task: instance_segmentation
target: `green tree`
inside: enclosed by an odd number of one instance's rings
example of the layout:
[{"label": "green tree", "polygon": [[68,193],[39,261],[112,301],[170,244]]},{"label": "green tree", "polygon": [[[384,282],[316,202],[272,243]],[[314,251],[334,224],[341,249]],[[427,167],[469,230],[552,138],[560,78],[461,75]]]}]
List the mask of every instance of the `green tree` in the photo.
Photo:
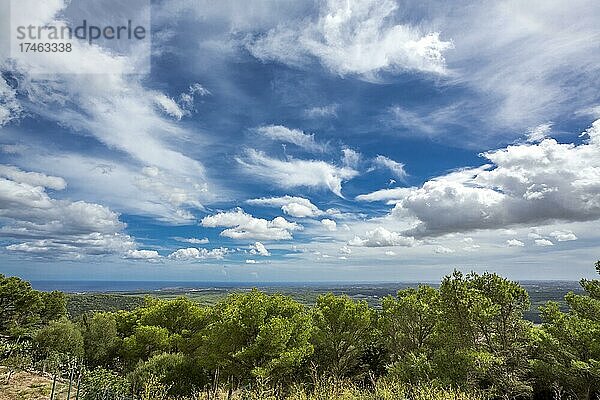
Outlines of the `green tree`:
[{"label": "green tree", "polygon": [[[546,306],[541,308],[543,321],[543,325],[536,333],[537,350],[535,359],[532,363],[541,385],[548,387],[553,387],[556,391],[569,393],[579,399],[591,399],[600,394],[600,280],[584,280],[580,282],[586,294],[580,295],[572,293],[567,294],[565,298],[570,310],[566,313],[561,311],[558,304],[550,301]],[[600,275],[600,261],[596,265],[596,269]]]},{"label": "green tree", "polygon": [[40,315],[43,305],[40,293],[32,289],[30,284],[16,277],[6,277],[0,274],[0,316],[0,334],[18,337],[19,336],[30,334],[40,322]]},{"label": "green tree", "polygon": [[40,312],[40,316],[42,324],[46,324],[52,321],[58,320],[67,316],[67,308],[66,306],[67,302],[65,294],[61,292],[57,291],[53,291],[48,293],[40,292],[40,298],[42,305]]},{"label": "green tree", "polygon": [[121,338],[117,335],[117,328],[115,316],[111,313],[95,313],[89,318],[84,316],[81,323],[84,341],[86,364],[92,367],[115,367],[118,361],[118,357],[122,342]]},{"label": "green tree", "polygon": [[64,318],[60,320],[50,322],[49,325],[36,332],[35,337],[35,342],[39,351],[45,354],[54,353],[58,353],[77,358],[83,356],[83,337],[77,325]]},{"label": "green tree", "polygon": [[495,274],[486,273],[482,275],[472,273],[465,276],[458,271],[444,279],[440,288],[440,298],[442,309],[439,341],[443,344],[435,357],[439,376],[449,378],[450,382],[473,384],[493,394],[512,397],[528,396],[532,389],[528,380],[528,353],[531,340],[531,324],[523,319],[523,313],[530,307],[528,293],[518,283],[510,281]]},{"label": "green tree", "polygon": [[385,297],[382,303],[382,310],[379,321],[381,332],[381,339],[388,354],[391,364],[390,368],[393,375],[402,381],[411,382],[427,381],[432,379],[433,368],[432,361],[435,352],[439,347],[437,330],[439,325],[441,316],[441,308],[438,290],[429,286],[419,286],[418,289],[410,288],[399,291],[396,297]]},{"label": "green tree", "polygon": [[202,330],[208,323],[208,313],[206,309],[191,301],[182,297],[172,300],[160,300],[147,298],[145,307],[140,309],[137,323],[146,326],[152,326],[164,328],[169,332],[172,351],[177,352],[192,353],[194,348],[190,346],[190,338],[195,334]]},{"label": "green tree", "polygon": [[129,377],[132,384],[134,393],[141,394],[146,388],[148,383],[154,378],[165,388],[170,396],[186,396],[196,391],[200,391],[207,383],[207,378],[202,368],[198,363],[198,360],[180,353],[174,354],[164,353],[151,357],[148,361],[139,363]]},{"label": "green tree", "polygon": [[135,366],[139,360],[143,361],[148,360],[151,356],[165,352],[169,352],[171,348],[169,331],[165,328],[154,326],[146,326],[142,325],[134,328],[134,334],[128,337],[123,340],[123,347],[127,363],[131,367]]},{"label": "green tree", "polygon": [[255,290],[248,293],[232,295],[215,305],[211,312],[209,325],[195,339],[200,342],[197,354],[209,370],[226,382],[245,384],[254,382],[257,378],[266,379],[274,385],[278,385],[293,378],[313,351],[313,347],[310,342],[311,330],[311,319],[302,305],[287,297],[280,295],[268,295]]},{"label": "green tree", "polygon": [[321,372],[332,376],[337,379],[344,377],[355,377],[365,370],[361,371],[359,367],[374,337],[375,321],[375,315],[365,301],[355,301],[347,296],[335,296],[332,292],[318,297],[312,314],[314,327],[312,341],[315,349],[314,358]]}]

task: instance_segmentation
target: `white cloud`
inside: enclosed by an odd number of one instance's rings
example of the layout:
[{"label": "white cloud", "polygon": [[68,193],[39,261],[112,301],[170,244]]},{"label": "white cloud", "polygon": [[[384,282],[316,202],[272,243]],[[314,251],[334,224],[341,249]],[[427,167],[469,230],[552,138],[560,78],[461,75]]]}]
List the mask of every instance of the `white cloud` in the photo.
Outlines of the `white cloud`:
[{"label": "white cloud", "polygon": [[351,248],[345,245],[339,248],[339,253],[348,255],[352,254],[352,252]]},{"label": "white cloud", "polygon": [[302,230],[302,226],[287,220],[281,217],[277,217],[270,221],[265,219],[256,218],[239,208],[232,211],[222,212],[202,219],[201,225],[205,227],[222,227],[229,228],[221,232],[221,236],[237,239],[277,240],[286,240],[292,238],[291,231]]},{"label": "white cloud", "polygon": [[322,211],[309,200],[301,197],[284,196],[282,197],[277,197],[253,199],[247,200],[248,204],[260,206],[269,206],[280,207],[285,214],[298,218],[311,217],[316,217],[325,213]]},{"label": "white cloud", "polygon": [[373,161],[374,166],[380,168],[385,168],[392,172],[394,176],[400,179],[405,179],[407,175],[405,168],[404,170],[405,165],[392,160],[387,157],[380,155],[378,155]]},{"label": "white cloud", "polygon": [[247,264],[257,264],[258,262],[256,260],[252,259],[246,259],[245,262]]},{"label": "white cloud", "polygon": [[356,237],[347,243],[351,246],[368,247],[380,247],[399,246],[410,247],[416,245],[417,241],[412,237],[407,237],[395,232],[391,232],[383,227],[378,227],[371,231],[367,231],[364,238]]},{"label": "white cloud", "polygon": [[501,126],[522,129],[552,119],[564,116],[597,102],[598,82],[596,78],[600,70],[600,53],[596,51],[598,30],[597,21],[600,6],[598,2],[588,0],[573,2],[533,0],[529,1],[509,0],[500,2],[486,3],[459,2],[454,9],[458,11],[450,16],[443,7],[432,9],[436,19],[446,34],[453,38],[456,48],[447,55],[448,67],[460,72],[455,78],[455,82],[471,86],[482,94],[475,97],[473,107],[484,107],[490,122]]},{"label": "white cloud", "polygon": [[181,261],[197,260],[210,259],[223,259],[225,255],[232,251],[224,247],[209,250],[205,248],[185,248],[179,249],[171,253],[168,257],[171,259]]},{"label": "white cloud", "polygon": [[328,145],[325,143],[318,143],[315,139],[314,134],[308,134],[297,129],[292,129],[279,125],[270,125],[266,126],[262,126],[255,129],[258,134],[269,139],[286,143],[291,143],[308,151],[315,152],[323,152],[327,151]]},{"label": "white cloud", "polygon": [[434,252],[437,254],[451,254],[456,252],[453,249],[443,246],[440,245],[435,247]]},{"label": "white cloud", "polygon": [[268,157],[263,153],[250,149],[245,152],[245,156],[236,159],[244,168],[245,172],[260,179],[272,182],[283,188],[309,187],[316,188],[327,188],[335,194],[341,197],[342,182],[353,178],[358,175],[357,171],[349,167],[338,167],[327,163],[323,161],[290,159],[285,161]]},{"label": "white cloud", "polygon": [[[0,67],[14,82],[19,88],[19,98],[12,96],[4,79],[0,79],[0,97],[8,100],[0,100],[0,122],[7,122],[2,111],[9,107],[14,118],[20,114],[30,115],[58,125],[69,134],[92,137],[105,147],[104,152],[114,158],[133,165],[155,166],[160,169],[162,175],[175,182],[187,181],[188,187],[207,184],[202,164],[175,148],[179,142],[190,139],[189,132],[175,121],[189,112],[187,102],[195,94],[205,95],[195,83],[181,100],[177,101],[156,90],[144,87],[145,77],[129,73],[138,60],[135,54],[131,56],[118,56],[101,46],[81,46],[76,51],[56,57],[50,54],[39,54],[34,58],[18,59],[11,63],[0,60]],[[25,0],[31,5],[18,7],[27,13],[23,18],[26,26],[34,20],[42,26],[53,21],[68,2],[58,1],[46,2],[43,7],[33,0]],[[44,74],[43,79],[30,73],[37,70],[49,70],[65,72],[60,74]],[[73,171],[72,174],[63,174],[69,181],[81,171]],[[186,210],[178,209],[172,213],[174,219],[179,220],[178,215]],[[93,74],[99,69],[111,72],[110,74]],[[194,141],[200,141],[201,133],[194,132]],[[129,196],[129,202],[137,203],[138,196]],[[31,158],[25,163],[33,165],[36,161]],[[207,192],[200,192],[203,200],[207,197]],[[75,190],[84,190],[89,188],[71,187]],[[17,107],[22,113],[16,111]]]},{"label": "white cloud", "polygon": [[388,199],[397,194],[392,215],[401,219],[416,218],[418,225],[402,234],[408,236],[433,236],[456,232],[465,232],[480,229],[496,229],[507,228],[512,225],[547,224],[557,221],[591,221],[600,218],[600,119],[584,133],[590,138],[581,145],[561,144],[553,139],[547,139],[537,144],[520,144],[482,154],[492,163],[478,168],[460,170],[428,181],[422,187],[382,191],[358,197],[362,200]]},{"label": "white cloud", "polygon": [[271,254],[261,242],[256,242],[250,246],[250,254],[254,255],[258,255],[266,257],[271,256]]},{"label": "white cloud", "polygon": [[506,241],[506,245],[509,247],[524,247],[525,245],[526,244],[521,241],[516,239],[510,239]]},{"label": "white cloud", "polygon": [[337,111],[340,105],[336,104],[325,105],[327,106],[313,107],[305,110],[305,115],[309,118],[314,118],[337,117]]},{"label": "white cloud", "polygon": [[351,168],[357,168],[361,160],[362,156],[360,153],[355,150],[354,150],[350,148],[346,147],[342,149],[342,161],[343,165],[344,165]]},{"label": "white cloud", "polygon": [[337,231],[337,224],[334,220],[328,219],[323,219],[322,218],[321,223],[325,228],[326,229],[331,232]]},{"label": "white cloud", "polygon": [[24,183],[33,186],[40,186],[55,190],[61,190],[65,189],[67,185],[64,179],[60,177],[56,177],[34,172],[26,172],[14,166],[0,165],[0,177],[4,177],[19,183]]},{"label": "white cloud", "polygon": [[546,239],[536,239],[535,242],[536,245],[539,246],[543,247],[554,246],[554,243]]},{"label": "white cloud", "polygon": [[136,249],[136,242],[124,232],[125,224],[120,221],[117,213],[102,205],[80,201],[57,200],[50,197],[46,191],[47,187],[61,188],[66,185],[61,178],[26,172],[10,167],[2,166],[3,175],[12,177],[13,179],[0,178],[0,216],[2,220],[0,235],[12,242],[5,248],[12,252],[27,254],[35,257],[76,259],[89,256],[124,254]]},{"label": "white cloud", "polygon": [[552,123],[544,123],[528,130],[527,135],[527,141],[531,143],[535,143],[540,142],[548,137],[551,131]]},{"label": "white cloud", "polygon": [[22,112],[22,107],[17,99],[16,94],[16,90],[10,87],[4,76],[0,76],[0,127],[4,126],[10,122],[19,118]]},{"label": "white cloud", "polygon": [[320,61],[326,68],[339,75],[355,74],[371,78],[381,71],[396,72],[410,70],[438,73],[445,73],[444,52],[452,47],[452,43],[440,40],[437,32],[422,33],[419,28],[408,25],[395,24],[393,18],[398,8],[397,2],[390,0],[364,0],[349,2],[342,0],[328,0],[320,11],[319,17],[315,20],[304,19],[292,22],[282,23],[264,35],[250,39],[247,44],[248,49],[256,57],[262,60],[274,60],[293,65],[302,65],[313,57]]},{"label": "white cloud", "polygon": [[193,244],[207,244],[211,241],[207,238],[201,238],[203,239],[195,238],[190,238],[174,237],[173,239],[178,241],[181,242]]},{"label": "white cloud", "polygon": [[554,231],[549,234],[549,236],[555,239],[559,242],[572,241],[578,240],[578,237],[571,231]]},{"label": "white cloud", "polygon": [[372,193],[357,196],[355,200],[362,201],[374,202],[379,201],[390,201],[394,204],[401,199],[411,194],[414,188],[394,188],[390,189],[384,189],[376,191]]},{"label": "white cloud", "polygon": [[152,250],[130,250],[125,254],[125,258],[129,259],[142,260],[155,260],[161,258],[160,254],[156,251]]}]

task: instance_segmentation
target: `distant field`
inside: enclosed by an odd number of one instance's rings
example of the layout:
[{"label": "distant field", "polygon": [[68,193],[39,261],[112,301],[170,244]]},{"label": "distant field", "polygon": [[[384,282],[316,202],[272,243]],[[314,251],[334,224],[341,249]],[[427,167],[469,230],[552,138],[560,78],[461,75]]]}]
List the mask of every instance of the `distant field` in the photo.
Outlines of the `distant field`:
[{"label": "distant field", "polygon": [[[145,295],[163,299],[170,299],[182,296],[189,298],[201,305],[212,305],[232,293],[251,290],[253,286],[235,287],[224,287],[204,288],[196,289],[182,287],[148,291],[138,291],[102,293],[81,293],[69,295],[68,308],[69,314],[74,317],[89,311],[106,311],[131,310],[143,304]],[[401,283],[389,284],[384,284],[328,285],[300,286],[257,286],[260,290],[270,293],[280,293],[287,295],[308,306],[313,305],[319,295],[330,292],[337,294],[345,294],[356,300],[364,300],[374,307],[379,307],[382,298],[389,295],[393,295],[400,289],[418,285],[410,283]],[[550,300],[564,304],[563,297],[570,291],[581,292],[578,282],[555,282],[537,281],[535,282],[521,282],[522,286],[526,288],[530,295],[532,306],[530,312],[526,313],[526,318],[536,323],[540,323],[539,312],[538,308]]]}]

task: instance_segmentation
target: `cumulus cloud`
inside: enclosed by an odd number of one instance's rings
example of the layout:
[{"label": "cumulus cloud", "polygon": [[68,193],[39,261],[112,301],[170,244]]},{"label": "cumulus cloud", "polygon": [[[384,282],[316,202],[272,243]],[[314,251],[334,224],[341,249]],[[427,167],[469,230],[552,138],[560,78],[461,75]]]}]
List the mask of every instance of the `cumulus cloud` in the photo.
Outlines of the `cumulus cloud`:
[{"label": "cumulus cloud", "polygon": [[444,52],[452,47],[452,43],[440,39],[439,33],[431,31],[424,33],[416,26],[394,24],[394,15],[398,8],[397,2],[390,0],[364,0],[349,2],[342,0],[328,0],[323,6],[316,20],[302,20],[282,23],[265,34],[248,40],[247,47],[254,56],[262,60],[273,60],[293,65],[301,65],[314,58],[331,71],[342,76],[352,74],[372,77],[382,71],[396,72],[410,70],[434,73],[445,73]]},{"label": "cumulus cloud", "polygon": [[464,232],[481,229],[497,229],[526,224],[548,224],[558,221],[591,221],[600,218],[600,119],[583,134],[589,138],[580,145],[562,144],[553,139],[548,139],[536,144],[520,144],[482,154],[491,163],[481,167],[461,170],[430,180],[420,187],[390,191],[381,191],[358,197],[363,200],[389,199],[392,195],[397,194],[392,215],[398,218],[413,218],[418,222],[415,227],[402,234],[408,236],[433,236],[456,232]]},{"label": "cumulus cloud", "polygon": [[334,220],[328,219],[322,219],[321,222],[324,228],[331,232],[337,231],[337,224]]},{"label": "cumulus cloud", "polygon": [[325,152],[329,146],[325,143],[318,143],[315,139],[314,134],[308,134],[297,129],[292,129],[279,125],[270,125],[266,126],[262,126],[255,129],[255,132],[262,136],[270,139],[276,141],[293,144],[306,150],[312,152]]},{"label": "cumulus cloud", "polygon": [[245,172],[260,179],[272,182],[283,188],[309,187],[314,188],[326,188],[338,196],[342,197],[342,182],[353,178],[357,176],[358,172],[349,166],[339,167],[322,161],[312,160],[300,160],[296,159],[282,160],[268,157],[264,153],[251,149],[246,151],[244,156],[236,158],[237,162],[244,167]]},{"label": "cumulus cloud", "polygon": [[345,245],[339,248],[339,253],[347,255],[350,255],[352,252],[351,248]]},{"label": "cumulus cloud", "polygon": [[66,185],[61,178],[23,171],[2,165],[3,177],[0,177],[0,217],[2,221],[0,228],[0,236],[14,242],[6,247],[7,250],[37,257],[77,259],[86,256],[124,254],[136,249],[136,242],[124,232],[125,224],[120,221],[117,213],[102,205],[80,201],[58,200],[50,197],[46,191],[47,187],[62,188]]},{"label": "cumulus cloud", "polygon": [[510,239],[506,241],[506,245],[509,247],[524,247],[525,245],[526,244],[521,241],[516,239]]},{"label": "cumulus cloud", "polygon": [[258,255],[266,257],[271,256],[271,254],[261,242],[256,242],[250,246],[250,254],[254,255]]},{"label": "cumulus cloud", "polygon": [[185,248],[179,249],[171,253],[168,257],[170,259],[180,261],[200,260],[209,259],[223,259],[226,255],[232,251],[224,247],[209,250],[205,248]]},{"label": "cumulus cloud", "polygon": [[298,218],[311,217],[316,217],[325,213],[322,211],[309,200],[301,197],[287,196],[277,197],[253,199],[247,200],[248,204],[259,206],[267,206],[280,207],[285,214]]},{"label": "cumulus cloud", "polygon": [[554,246],[554,244],[552,241],[545,239],[536,239],[535,242],[536,245],[539,246],[543,247]]},{"label": "cumulus cloud", "polygon": [[395,232],[389,231],[383,227],[378,227],[373,230],[367,231],[364,238],[357,236],[347,243],[351,246],[366,247],[385,247],[396,246],[411,247],[418,243],[417,242],[414,237],[407,237]]},{"label": "cumulus cloud", "polygon": [[128,259],[141,260],[155,260],[161,258],[160,254],[156,251],[152,250],[129,250],[125,255],[124,257]]},{"label": "cumulus cloud", "polygon": [[572,241],[578,240],[578,237],[571,231],[562,231],[558,230],[560,231],[554,231],[549,234],[549,236],[555,239],[559,242]]},{"label": "cumulus cloud", "polygon": [[377,168],[383,168],[387,169],[396,177],[400,179],[405,179],[407,175],[405,168],[404,170],[405,165],[397,162],[387,157],[379,155],[373,160],[373,165]]},{"label": "cumulus cloud", "polygon": [[203,218],[201,222],[201,226],[214,228],[219,227],[229,228],[221,231],[221,236],[237,239],[276,240],[286,240],[292,238],[292,231],[302,230],[302,226],[288,221],[282,217],[277,217],[270,221],[265,219],[256,218],[239,208],[232,211],[223,212]]},{"label": "cumulus cloud", "polygon": [[443,246],[440,245],[435,247],[434,252],[437,254],[451,254],[456,252],[453,249]]}]

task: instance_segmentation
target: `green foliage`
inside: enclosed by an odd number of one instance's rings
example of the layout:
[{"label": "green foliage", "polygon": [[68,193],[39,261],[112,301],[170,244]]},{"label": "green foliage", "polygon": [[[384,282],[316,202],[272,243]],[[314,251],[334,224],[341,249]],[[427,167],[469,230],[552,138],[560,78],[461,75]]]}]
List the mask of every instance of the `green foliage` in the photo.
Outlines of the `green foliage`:
[{"label": "green foliage", "polygon": [[67,308],[69,317],[76,318],[85,314],[99,312],[106,312],[131,311],[144,305],[144,298],[141,296],[115,294],[87,293],[81,294],[69,294],[67,298]]},{"label": "green foliage", "polygon": [[29,283],[16,277],[6,277],[0,273],[0,335],[6,335],[14,337],[26,336],[30,336],[36,328],[51,321],[66,317],[66,304],[65,295],[60,292],[45,293],[34,290]]},{"label": "green foliage", "polygon": [[108,313],[95,313],[91,318],[83,317],[81,324],[84,342],[85,358],[87,364],[92,367],[115,367],[118,363],[118,357],[120,349],[122,345],[122,340],[118,335],[115,315]]},{"label": "green foliage", "polygon": [[0,320],[0,334],[5,335],[19,336],[26,333],[40,321],[40,312],[42,305],[39,292],[33,290],[29,283],[15,277],[5,277],[0,274],[0,314],[2,317]]},{"label": "green foliage", "polygon": [[354,377],[367,372],[360,370],[359,365],[375,336],[374,327],[375,315],[366,302],[357,302],[346,296],[336,296],[330,293],[318,297],[317,301],[312,313],[314,328],[312,339],[314,346],[314,360],[320,371],[337,379],[344,377]]},{"label": "green foliage", "polygon": [[[552,387],[558,391],[573,395],[580,399],[592,399],[594,395],[600,394],[600,280],[582,280],[581,284],[587,295],[577,295],[571,292],[565,297],[570,309],[568,313],[562,312],[557,303],[549,302],[542,310],[544,324],[536,333],[536,343],[537,347],[536,356],[532,363],[539,382],[546,387]],[[600,274],[600,261],[595,267]]]},{"label": "green foliage", "polygon": [[115,372],[100,368],[85,372],[82,382],[83,390],[83,400],[131,400],[131,386],[128,380]]},{"label": "green foliage", "polygon": [[313,347],[310,342],[311,332],[311,319],[304,307],[291,299],[281,295],[268,295],[255,290],[249,293],[232,295],[212,308],[209,318],[210,323],[196,338],[200,345],[197,353],[210,371],[220,371],[220,376],[226,380],[232,379],[241,383],[250,383],[257,377],[267,378],[275,384],[292,379],[313,351]]},{"label": "green foliage", "polygon": [[[443,312],[441,322],[442,339],[443,347],[437,358],[446,360],[444,368],[454,380],[459,379],[464,382],[470,382],[493,393],[515,396],[527,396],[532,392],[528,380],[528,349],[530,342],[531,324],[523,320],[523,314],[529,307],[529,300],[527,292],[515,282],[509,281],[495,274],[486,273],[482,275],[472,274],[464,276],[456,271],[453,275],[444,279],[440,288],[440,298]],[[460,362],[451,363],[453,359]]]},{"label": "green foliage", "polygon": [[418,290],[411,288],[399,291],[396,298],[386,297],[382,303],[382,310],[379,321],[381,332],[381,340],[388,354],[391,364],[389,370],[392,375],[404,382],[414,382],[429,381],[433,375],[433,368],[432,361],[434,353],[438,346],[436,332],[441,316],[439,293],[436,289],[428,286],[419,286]]},{"label": "green foliage", "polygon": [[123,344],[126,360],[129,365],[134,365],[139,360],[146,360],[155,355],[170,351],[171,347],[169,337],[169,331],[165,328],[154,326],[148,326],[142,325],[134,328],[134,333],[123,340]]},{"label": "green foliage", "polygon": [[133,386],[133,391],[139,395],[148,390],[147,382],[154,380],[161,385],[158,386],[167,389],[167,393],[172,396],[183,396],[202,389],[205,384],[207,383],[201,367],[196,359],[180,354],[174,354],[165,353],[151,357],[147,362],[140,362],[135,369],[129,376]]},{"label": "green foliage", "polygon": [[64,318],[58,321],[53,321],[43,328],[36,332],[34,339],[38,359],[47,361],[50,365],[51,369],[55,370],[73,361],[81,358],[84,354],[84,344],[81,332],[76,324]]},{"label": "green foliage", "polygon": [[600,394],[600,280],[581,280],[585,294],[569,293],[565,298],[569,312],[564,312],[556,302],[542,308],[543,326],[534,327],[522,317],[529,307],[529,294],[519,285],[496,275],[455,272],[444,279],[439,289],[428,286],[400,290],[396,296],[383,298],[380,311],[347,296],[321,295],[311,309],[281,294],[270,295],[256,290],[231,295],[211,307],[204,307],[187,299],[161,300],[146,298],[144,306],[130,311],[105,312],[81,315],[75,324],[64,317],[64,296],[58,292],[42,293],[34,291],[26,282],[13,278],[0,278],[1,333],[0,362],[14,372],[36,361],[58,373],[84,356],[86,366],[96,368],[84,374],[84,395],[86,400],[107,399],[220,399],[378,399],[515,399],[547,396],[593,400]]},{"label": "green foliage", "polygon": [[47,293],[45,292],[37,292],[39,293],[42,304],[40,312],[40,316],[42,324],[47,324],[48,322],[58,320],[67,316],[66,297],[64,293],[57,291]]}]

